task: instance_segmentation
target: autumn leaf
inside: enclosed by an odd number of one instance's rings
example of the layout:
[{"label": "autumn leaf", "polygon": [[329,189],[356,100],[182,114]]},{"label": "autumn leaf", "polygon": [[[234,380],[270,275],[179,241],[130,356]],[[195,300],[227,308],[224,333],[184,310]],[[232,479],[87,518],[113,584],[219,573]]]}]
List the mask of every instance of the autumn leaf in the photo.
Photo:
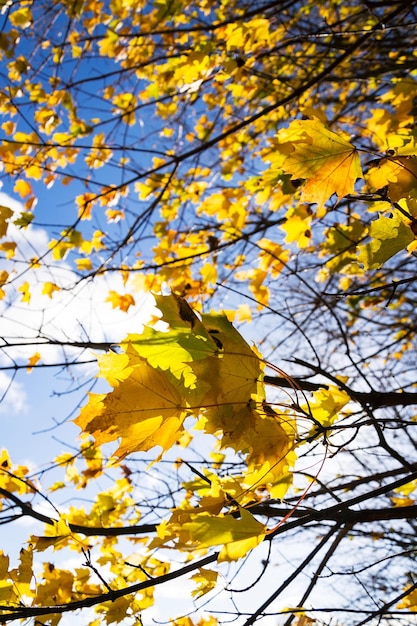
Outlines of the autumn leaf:
[{"label": "autumn leaf", "polygon": [[182,424],[188,412],[182,406],[180,390],[166,374],[149,366],[145,360],[131,352],[129,362],[131,373],[126,377],[116,371],[111,377],[122,381],[110,394],[90,394],[88,404],[84,406],[75,422],[84,432],[92,435],[98,445],[120,439],[121,443],[115,453],[115,457],[122,458],[131,453],[140,450],[145,451],[159,445],[164,451],[170,448],[182,432]]},{"label": "autumn leaf", "polygon": [[[196,377],[192,363],[197,362],[212,356],[217,356],[219,348],[209,331],[191,309],[186,301],[173,294],[169,296],[155,296],[156,304],[162,315],[163,321],[169,325],[169,330],[162,332],[146,326],[141,335],[129,335],[122,344],[130,343],[133,349],[151,365],[162,370],[168,370],[178,379],[184,381],[185,388],[196,389]],[[202,378],[199,381],[200,395],[204,386]]]},{"label": "autumn leaf", "polygon": [[9,223],[9,219],[13,214],[13,210],[8,207],[4,206],[0,206],[0,237],[2,237],[6,235]]},{"label": "autumn leaf", "polygon": [[218,572],[204,568],[199,568],[198,573],[195,574],[189,579],[196,583],[196,588],[192,590],[192,596],[197,599],[201,597],[209,592],[216,587],[217,580],[218,576]]},{"label": "autumn leaf", "polygon": [[393,157],[386,157],[379,160],[374,164],[370,168],[366,176],[366,181],[371,191],[374,192],[387,188],[387,194],[389,199],[393,202],[397,202],[402,198],[407,198],[417,190],[417,157],[413,156],[395,156]]},{"label": "autumn leaf", "polygon": [[43,536],[31,536],[31,542],[37,552],[41,552],[45,550],[49,547],[54,547],[71,536],[71,531],[66,520],[61,518],[57,521],[52,519],[52,524],[46,526],[45,535]]},{"label": "autumn leaf", "polygon": [[410,227],[404,223],[404,219],[398,210],[394,210],[391,217],[385,216],[381,216],[372,222],[369,230],[370,242],[359,246],[359,252],[358,261],[364,264],[365,269],[375,269],[381,267],[386,261],[399,252],[407,247],[415,238],[413,233]]},{"label": "autumn leaf", "polygon": [[27,303],[29,303],[31,298],[30,287],[29,283],[26,280],[23,284],[18,287],[18,291],[22,293],[22,296],[21,301]]},{"label": "autumn leaf", "polygon": [[264,539],[266,530],[264,525],[257,521],[250,512],[244,509],[239,509],[240,517],[236,518],[231,515],[217,516],[212,516],[207,513],[197,514],[194,519],[191,516],[192,521],[183,523],[183,530],[189,534],[191,541],[197,542],[199,547],[210,547],[220,545],[224,545],[219,555],[219,561],[228,561],[237,560],[245,555],[249,551],[258,545]]},{"label": "autumn leaf", "polygon": [[62,289],[57,285],[53,283],[46,281],[43,286],[42,293],[43,295],[47,295],[50,298],[52,298],[54,292],[59,291]]},{"label": "autumn leaf", "polygon": [[106,302],[111,302],[113,308],[119,308],[126,313],[129,310],[130,306],[135,305],[135,300],[131,294],[120,294],[113,290],[110,290]]},{"label": "autumn leaf", "polygon": [[14,583],[14,590],[19,596],[26,595],[30,596],[30,586],[33,575],[33,550],[30,545],[27,549],[23,548],[20,551],[19,563],[18,567],[10,571],[10,577]]},{"label": "autumn leaf", "polygon": [[[349,403],[351,399],[347,392],[333,385],[329,385],[327,389],[323,388],[313,392],[313,398],[309,401],[308,405],[303,405],[303,408],[306,412],[311,414],[315,421],[319,423],[323,428],[327,428],[333,424],[338,417],[341,410]],[[313,427],[314,432],[315,427]]]},{"label": "autumn leaf", "polygon": [[32,19],[32,15],[31,11],[29,7],[23,7],[10,14],[9,18],[10,22],[15,26],[23,29],[27,29],[31,25]]},{"label": "autumn leaf", "polygon": [[362,176],[362,172],[358,155],[356,150],[352,144],[336,133],[328,129],[323,123],[317,120],[294,120],[289,127],[278,132],[277,154],[273,161],[294,178],[301,178],[306,180],[302,190],[301,200],[318,204],[321,209],[327,200],[334,194],[341,198],[353,192],[356,180]]},{"label": "autumn leaf", "polygon": [[79,271],[89,271],[93,269],[92,263],[90,258],[77,258],[79,259],[75,259],[75,263]]},{"label": "autumn leaf", "polygon": [[25,229],[28,227],[35,217],[33,213],[26,211],[27,212],[22,212],[13,222],[14,225],[20,228]]},{"label": "autumn leaf", "polygon": [[20,197],[24,198],[29,195],[32,194],[32,189],[30,183],[24,180],[20,179],[21,180],[17,180],[14,186],[14,191],[18,193],[19,193]]},{"label": "autumn leaf", "polygon": [[27,372],[30,373],[35,365],[36,365],[41,358],[41,354],[38,352],[36,352],[30,357],[28,361]]}]

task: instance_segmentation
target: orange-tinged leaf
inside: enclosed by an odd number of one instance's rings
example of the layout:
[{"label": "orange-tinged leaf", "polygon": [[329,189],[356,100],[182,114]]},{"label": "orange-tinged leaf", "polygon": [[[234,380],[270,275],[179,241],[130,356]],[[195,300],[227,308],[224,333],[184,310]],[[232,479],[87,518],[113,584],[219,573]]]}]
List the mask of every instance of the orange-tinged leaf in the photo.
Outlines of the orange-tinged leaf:
[{"label": "orange-tinged leaf", "polygon": [[410,497],[398,496],[391,496],[390,499],[392,503],[395,507],[400,507],[411,506],[415,504],[415,499]]},{"label": "orange-tinged leaf", "polygon": [[2,579],[0,581],[0,603],[7,604],[8,602],[12,602],[16,600],[16,595],[14,591],[14,583],[10,581]]},{"label": "orange-tinged leaf", "polygon": [[288,129],[284,129],[277,134],[279,142],[277,164],[287,173],[291,174],[293,178],[301,178],[306,180],[302,190],[302,199],[309,202],[317,203],[321,208],[334,193],[341,198],[353,192],[356,180],[362,176],[362,172],[358,155],[356,150],[352,144],[334,132],[329,130],[320,120],[296,120],[291,123]]},{"label": "orange-tinged leaf", "polygon": [[24,180],[20,179],[18,180],[17,180],[14,186],[14,191],[18,193],[19,193],[20,197],[24,198],[29,195],[32,194],[32,189],[30,183]]},{"label": "orange-tinged leaf", "polygon": [[13,258],[15,254],[17,245],[15,242],[4,242],[0,244],[0,250],[3,250],[6,254],[6,258],[9,259]]},{"label": "orange-tinged leaf", "polygon": [[394,157],[389,157],[379,160],[377,164],[369,169],[366,179],[369,187],[372,192],[388,187],[388,196],[392,202],[397,202],[402,198],[407,198],[412,191],[417,189],[417,157],[413,156],[398,156]]},{"label": "orange-tinged leaf", "polygon": [[130,307],[135,304],[135,300],[131,294],[120,294],[113,290],[109,290],[109,295],[106,300],[106,302],[111,302],[113,308],[119,308],[126,313]]},{"label": "orange-tinged leaf", "polygon": [[37,352],[31,356],[28,360],[27,373],[31,372],[33,368],[33,366],[37,364],[41,357],[41,353]]},{"label": "orange-tinged leaf", "polygon": [[9,564],[9,557],[2,552],[4,551],[0,551],[0,580],[4,580],[6,577],[8,572]]}]

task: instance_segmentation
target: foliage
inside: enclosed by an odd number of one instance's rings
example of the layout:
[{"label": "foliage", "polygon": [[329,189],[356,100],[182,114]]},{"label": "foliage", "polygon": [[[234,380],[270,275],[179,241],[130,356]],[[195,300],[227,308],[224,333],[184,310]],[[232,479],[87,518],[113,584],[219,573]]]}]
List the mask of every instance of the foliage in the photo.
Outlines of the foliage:
[{"label": "foliage", "polygon": [[[17,450],[0,456],[0,521],[14,526],[21,518],[31,519],[31,530],[19,553],[0,552],[0,621],[57,625],[69,611],[90,625],[165,620],[180,626],[214,626],[225,617],[245,626],[272,615],[283,625],[393,623],[411,624],[417,609],[415,555],[417,469],[415,347],[417,196],[415,2],[374,0],[266,1],[102,0],[4,1],[1,5],[0,159],[3,186],[0,210],[0,302],[4,334],[1,358],[3,401],[12,396],[16,378],[54,367],[69,371],[77,409],[70,416],[80,438],[35,469]],[[172,581],[188,594],[186,608],[169,603],[169,614],[157,614]],[[118,320],[113,336],[98,327],[99,317]],[[129,320],[128,332],[122,332],[122,316]],[[76,310],[74,324],[64,314]]]}]

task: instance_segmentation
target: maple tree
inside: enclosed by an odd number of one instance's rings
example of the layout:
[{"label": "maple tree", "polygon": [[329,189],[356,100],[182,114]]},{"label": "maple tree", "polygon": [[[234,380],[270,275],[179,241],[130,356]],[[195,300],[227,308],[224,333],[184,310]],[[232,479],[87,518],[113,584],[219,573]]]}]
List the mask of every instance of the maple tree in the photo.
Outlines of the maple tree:
[{"label": "maple tree", "polygon": [[[55,367],[70,372],[74,394],[81,391],[80,405],[71,419],[80,437],[36,468],[19,457],[19,449],[0,451],[0,522],[12,526],[31,521],[26,543],[0,551],[0,621],[57,625],[68,615],[84,624],[147,624],[174,584],[188,593],[185,610],[172,604],[163,619],[179,626],[212,626],[232,619],[245,626],[273,617],[280,624],[413,624],[417,610],[416,534],[417,494],[415,341],[417,197],[415,2],[374,0],[266,1],[102,0],[4,0],[1,5],[0,160],[3,191],[0,209],[0,302],[4,336],[0,350],[4,401],[13,391],[14,378]],[[132,318],[127,334],[102,335],[96,324],[114,311]],[[70,326],[64,312],[72,307],[81,317]]]}]

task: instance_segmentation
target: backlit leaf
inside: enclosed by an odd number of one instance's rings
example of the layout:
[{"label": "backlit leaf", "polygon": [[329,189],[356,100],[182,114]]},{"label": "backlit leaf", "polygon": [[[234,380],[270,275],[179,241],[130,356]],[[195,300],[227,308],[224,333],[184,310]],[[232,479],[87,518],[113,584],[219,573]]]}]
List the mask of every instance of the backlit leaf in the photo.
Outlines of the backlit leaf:
[{"label": "backlit leaf", "polygon": [[415,238],[411,228],[405,224],[402,216],[399,211],[393,211],[392,217],[381,216],[376,220],[371,223],[369,234],[371,238],[370,242],[359,246],[360,250],[358,260],[364,265],[365,269],[375,269],[381,267],[386,261],[399,252],[407,247]]},{"label": "backlit leaf", "polygon": [[336,133],[330,130],[320,120],[294,120],[287,129],[278,132],[279,143],[277,147],[279,154],[277,162],[285,172],[291,174],[293,178],[301,178],[306,180],[302,190],[302,199],[309,202],[317,203],[321,208],[333,194],[337,194],[339,199],[353,192],[355,182],[362,174],[359,157],[354,146]]},{"label": "backlit leaf", "polygon": [[387,157],[379,160],[377,164],[370,168],[366,178],[369,187],[372,191],[383,190],[386,186],[389,199],[393,202],[397,202],[402,198],[406,198],[413,192],[417,191],[417,157],[413,156],[397,156],[393,157]]},{"label": "backlit leaf", "polygon": [[236,560],[244,556],[247,552],[255,547],[264,539],[266,530],[264,525],[257,521],[250,512],[244,509],[240,509],[240,517],[236,518],[231,515],[217,516],[211,516],[207,513],[203,513],[196,515],[194,521],[186,522],[183,526],[184,531],[189,533],[191,540],[198,543],[198,547],[210,547],[220,545],[227,545],[227,549],[222,549],[218,559],[221,561],[227,561]]}]

